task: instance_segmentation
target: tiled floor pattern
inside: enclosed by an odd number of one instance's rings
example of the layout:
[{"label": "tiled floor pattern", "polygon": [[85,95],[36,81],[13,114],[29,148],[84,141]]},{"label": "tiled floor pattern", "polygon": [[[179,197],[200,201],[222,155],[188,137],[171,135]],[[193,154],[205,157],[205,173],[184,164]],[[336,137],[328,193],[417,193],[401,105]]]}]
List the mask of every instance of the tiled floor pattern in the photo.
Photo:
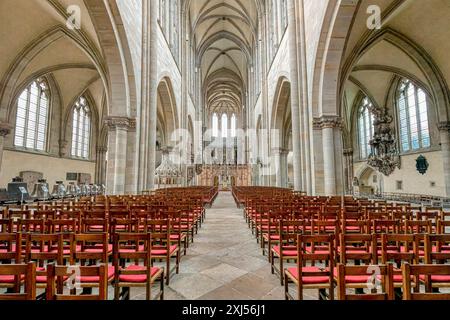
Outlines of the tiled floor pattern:
[{"label": "tiled floor pattern", "polygon": [[[193,300],[197,299],[204,300],[237,300],[284,299],[284,290],[276,276],[271,274],[270,267],[267,257],[262,255],[260,248],[245,222],[242,209],[237,208],[231,193],[221,192],[211,208],[207,209],[205,221],[188,250],[188,254],[182,257],[179,274],[173,275],[170,285],[165,287],[165,300]],[[132,289],[131,293],[132,299],[145,299],[144,291],[137,289]],[[313,291],[310,299],[317,299],[317,293]]]}]

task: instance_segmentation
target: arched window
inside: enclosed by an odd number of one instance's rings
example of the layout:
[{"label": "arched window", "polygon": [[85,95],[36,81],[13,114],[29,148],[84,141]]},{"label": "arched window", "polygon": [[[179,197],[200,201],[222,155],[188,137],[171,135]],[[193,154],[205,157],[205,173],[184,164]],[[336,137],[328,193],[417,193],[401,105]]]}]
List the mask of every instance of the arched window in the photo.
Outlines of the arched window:
[{"label": "arched window", "polygon": [[233,114],[231,120],[231,135],[232,137],[236,137],[236,123],[237,121],[236,116],[237,115]]},{"label": "arched window", "polygon": [[214,113],[212,117],[212,136],[214,137],[218,137],[218,117],[216,113]]},{"label": "arched window", "polygon": [[410,81],[406,79],[401,81],[398,90],[398,99],[397,103],[400,131],[400,140],[403,152],[407,152],[412,150],[416,150],[430,147],[431,145],[428,117],[428,110],[427,97],[424,91],[415,85]]},{"label": "arched window", "polygon": [[360,155],[361,159],[366,159],[370,155],[371,151],[370,141],[374,135],[374,118],[372,113],[370,110],[373,106],[369,99],[366,96],[361,102],[358,113],[358,127],[359,137]]},{"label": "arched window", "polygon": [[227,114],[224,114],[222,115],[221,124],[222,138],[227,138],[228,134],[228,118]]},{"label": "arched window", "polygon": [[41,151],[45,151],[48,120],[49,102],[49,96],[48,85],[44,79],[37,79],[30,84],[21,94],[18,99],[18,102],[15,131],[15,146]]},{"label": "arched window", "polygon": [[75,104],[73,111],[72,144],[72,156],[86,159],[89,157],[90,135],[90,109],[86,99],[82,95]]}]

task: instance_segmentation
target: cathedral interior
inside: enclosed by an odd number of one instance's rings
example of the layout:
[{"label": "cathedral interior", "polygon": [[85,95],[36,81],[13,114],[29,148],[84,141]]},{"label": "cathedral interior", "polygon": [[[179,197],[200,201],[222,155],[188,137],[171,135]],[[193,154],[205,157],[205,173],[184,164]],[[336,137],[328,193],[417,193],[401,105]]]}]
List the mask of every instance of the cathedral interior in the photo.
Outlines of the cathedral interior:
[{"label": "cathedral interior", "polygon": [[[349,232],[375,237],[382,251],[382,234],[403,235],[393,242],[409,242],[405,234],[427,234],[417,243],[433,246],[433,236],[449,233],[450,179],[450,0],[0,0],[0,261],[10,261],[11,241],[6,235],[28,237],[31,246],[40,241],[57,242],[57,234],[71,232],[71,243],[87,241],[81,236],[92,233],[105,234],[110,247],[120,248],[120,230],[141,235],[146,242],[143,231],[160,235],[163,218],[176,233],[157,243],[165,249],[152,276],[145,275],[144,285],[133,291],[139,273],[128,265],[120,275],[111,250],[108,264],[116,269],[107,277],[108,290],[83,290],[102,299],[148,299],[160,289],[165,299],[317,299],[317,288],[322,299],[346,299],[345,289],[338,290],[342,276],[328,272],[320,282],[299,280],[302,268],[299,264],[301,234],[321,234],[322,226],[334,241],[321,238],[303,240],[330,244],[336,251],[316,260],[329,261],[344,275],[348,264],[340,246]],[[415,272],[414,263],[438,264],[447,271],[450,255],[438,259],[419,252],[407,265],[390,270],[383,254],[372,264],[383,264],[382,273],[394,272],[394,293],[403,288],[403,299],[411,296],[395,279],[396,272]],[[298,238],[284,241],[284,232],[301,226],[279,227],[294,220],[303,222]],[[3,281],[0,266],[0,296],[25,287],[12,281]],[[58,297],[38,281],[35,296]],[[439,286],[443,295],[450,286],[450,270]],[[77,253],[64,251],[58,259],[78,260]],[[294,256],[283,257],[285,243],[294,245]],[[46,280],[53,271],[58,278],[58,264],[46,268]],[[30,253],[21,264],[43,258]],[[90,220],[99,219],[101,213],[106,229]],[[56,236],[31,240],[35,233]],[[421,289],[431,290],[432,285],[425,281]],[[358,218],[345,218],[351,212],[358,212]],[[336,208],[335,219],[325,216]],[[366,287],[351,287],[361,293]],[[392,298],[391,291],[382,297]]]}]

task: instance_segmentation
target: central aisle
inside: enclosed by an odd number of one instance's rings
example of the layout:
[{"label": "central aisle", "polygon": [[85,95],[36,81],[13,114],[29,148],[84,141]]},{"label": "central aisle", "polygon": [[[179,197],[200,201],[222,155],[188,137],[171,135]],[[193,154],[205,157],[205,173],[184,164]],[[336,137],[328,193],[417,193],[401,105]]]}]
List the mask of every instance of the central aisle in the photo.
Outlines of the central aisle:
[{"label": "central aisle", "polygon": [[230,192],[220,192],[212,207],[207,210],[205,221],[188,250],[187,256],[183,256],[180,266],[180,273],[172,277],[170,286],[166,287],[165,299],[169,300],[180,299],[195,299],[238,300],[261,299],[283,299],[283,287],[280,286],[279,281],[270,271],[270,265],[266,257],[262,256],[260,248],[245,222],[242,209],[238,209]]}]

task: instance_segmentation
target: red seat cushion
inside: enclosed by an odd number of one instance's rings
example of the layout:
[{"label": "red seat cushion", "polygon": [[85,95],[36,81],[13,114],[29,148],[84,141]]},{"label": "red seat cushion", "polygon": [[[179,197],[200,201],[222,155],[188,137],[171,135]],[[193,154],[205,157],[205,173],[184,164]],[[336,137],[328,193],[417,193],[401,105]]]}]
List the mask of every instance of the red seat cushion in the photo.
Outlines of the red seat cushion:
[{"label": "red seat cushion", "polygon": [[[303,284],[319,284],[328,283],[330,279],[330,277],[325,275],[323,276],[306,276],[302,274],[302,280]],[[322,270],[317,267],[313,266],[309,266],[311,267],[302,267],[302,273],[314,272],[321,272]],[[299,273],[297,268],[293,267],[292,268],[288,268],[287,271],[288,272],[298,280]]]},{"label": "red seat cushion", "polygon": [[[283,246],[283,253],[282,251],[283,256],[296,257],[297,257],[297,247],[293,246]],[[275,253],[279,256],[280,256],[280,246],[273,246],[272,248]]]},{"label": "red seat cushion", "polygon": [[[359,275],[345,276],[345,282],[348,283],[367,283],[370,278],[373,275],[367,274],[369,275]],[[334,275],[336,278],[338,273],[336,267],[334,270]]]},{"label": "red seat cushion", "polygon": [[[95,248],[95,249],[93,248],[85,249],[84,252],[95,253],[100,253],[104,250],[103,249],[102,245],[99,245],[95,247],[99,247],[97,248],[99,249]],[[108,253],[111,253],[113,249],[113,245],[112,244],[108,244]]]},{"label": "red seat cushion", "polygon": [[[166,247],[154,247],[156,248],[152,248],[151,253],[153,257],[153,255],[158,256],[162,256],[167,254],[167,249],[164,248]],[[171,254],[174,252],[175,252],[178,247],[177,245],[171,245],[169,250],[170,250],[169,254]]]},{"label": "red seat cushion", "polygon": [[[97,276],[81,276],[80,278],[80,282],[83,283],[98,283],[99,281],[99,277]],[[110,279],[114,278],[115,270],[114,266],[108,266],[107,274],[107,278]]]},{"label": "red seat cushion", "polygon": [[[15,276],[11,275],[0,275],[0,284],[14,284],[15,280]],[[24,275],[21,275],[21,280],[25,279],[24,278]]]},{"label": "red seat cushion", "polygon": [[[120,275],[119,277],[119,281],[123,282],[136,283],[145,283],[147,280],[147,275],[145,274],[140,274],[136,275]],[[134,265],[130,265],[124,270],[131,271],[143,271],[147,269],[148,268],[144,266]],[[160,268],[155,267],[151,267],[151,277],[152,277],[157,273],[159,272]]]},{"label": "red seat cushion", "polygon": [[[450,283],[450,275],[431,275],[431,282],[438,283]],[[420,280],[424,281],[426,276],[422,275],[418,277],[420,278]]]}]

